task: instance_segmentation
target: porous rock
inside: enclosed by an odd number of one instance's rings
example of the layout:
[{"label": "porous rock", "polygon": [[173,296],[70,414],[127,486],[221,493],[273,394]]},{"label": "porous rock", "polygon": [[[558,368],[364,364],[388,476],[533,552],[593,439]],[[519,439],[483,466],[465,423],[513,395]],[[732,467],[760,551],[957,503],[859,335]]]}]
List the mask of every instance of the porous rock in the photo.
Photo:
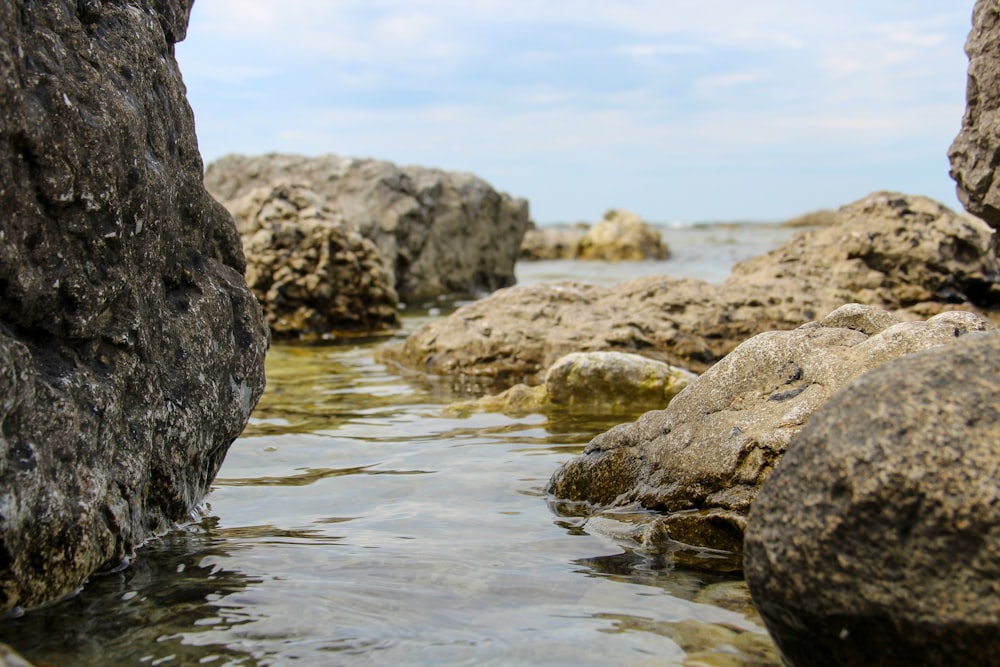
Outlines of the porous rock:
[{"label": "porous rock", "polygon": [[411,166],[402,167],[383,161],[327,155],[315,158],[293,155],[273,154],[261,156],[228,155],[210,164],[205,175],[205,186],[227,206],[254,188],[267,187],[279,181],[307,182],[328,201],[330,208],[375,243],[392,268],[397,292],[404,301],[449,293],[484,294],[515,283],[514,266],[523,235],[530,225],[527,201],[498,192],[476,175]]},{"label": "porous rock", "polygon": [[906,353],[949,344],[967,333],[993,328],[987,320],[968,312],[945,312],[926,321],[901,322],[888,313],[852,303],[830,314],[826,319],[789,331],[766,332],[749,339],[692,383],[663,410],[648,412],[633,423],[620,425],[593,439],[583,454],[563,464],[551,478],[547,491],[556,499],[586,504],[592,508],[639,507],[665,514],[645,539],[676,542],[728,552],[739,551],[747,512],[765,480],[814,411],[840,387],[869,370]]},{"label": "porous rock", "polygon": [[398,328],[397,297],[390,268],[372,241],[364,237],[347,221],[331,209],[327,200],[306,183],[279,183],[253,190],[231,203],[247,257],[247,282],[262,305],[267,323],[275,338],[308,340],[348,335],[384,334]]},{"label": "porous rock", "polygon": [[722,284],[660,276],[643,277],[609,288],[579,283],[552,283],[511,287],[465,307],[414,332],[403,344],[385,348],[380,354],[405,366],[436,374],[494,378],[501,382],[538,381],[545,370],[561,355],[576,351],[612,350],[637,353],[697,372],[704,371],[749,337],[763,331],[792,329],[848,303],[863,303],[891,310],[902,320],[925,319],[943,311],[964,309],[997,319],[1000,306],[1000,261],[990,249],[992,229],[980,221],[959,216],[942,205],[926,198],[879,192],[840,209],[840,224],[799,233],[773,252],[740,263]]},{"label": "porous rock", "polygon": [[1000,498],[997,484],[1000,450],[1000,331],[967,335],[950,344],[890,361],[846,386],[816,411],[758,494],[746,530],[745,572],[756,604],[789,665],[801,667],[976,665],[996,665],[1000,649]]},{"label": "porous rock", "polygon": [[949,149],[952,178],[956,181],[958,197],[967,211],[983,219],[995,228],[1000,227],[1000,181],[996,177],[996,165],[1000,163],[1000,134],[995,130],[1000,122],[1000,57],[995,46],[1000,35],[1000,8],[994,0],[977,0],[973,9],[972,26],[965,47],[969,60],[965,111],[961,129]]},{"label": "porous rock", "polygon": [[640,355],[617,352],[578,352],[569,354],[559,359],[547,370],[543,384],[532,387],[520,383],[498,395],[486,396],[471,402],[450,405],[451,412],[463,412],[474,409],[488,410],[519,414],[557,410],[573,412],[597,411],[603,414],[638,414],[644,410],[662,408],[696,377],[693,373]]},{"label": "porous rock", "polygon": [[233,439],[241,432],[264,386],[263,360],[268,338],[259,307],[243,280],[244,256],[232,217],[205,192],[192,115],[173,53],[175,41],[183,38],[191,2],[180,0],[88,3],[64,0],[42,3],[14,0],[0,4],[0,305],[0,612],[41,604],[69,594],[97,570],[118,566],[142,541],[188,517],[203,498]]}]

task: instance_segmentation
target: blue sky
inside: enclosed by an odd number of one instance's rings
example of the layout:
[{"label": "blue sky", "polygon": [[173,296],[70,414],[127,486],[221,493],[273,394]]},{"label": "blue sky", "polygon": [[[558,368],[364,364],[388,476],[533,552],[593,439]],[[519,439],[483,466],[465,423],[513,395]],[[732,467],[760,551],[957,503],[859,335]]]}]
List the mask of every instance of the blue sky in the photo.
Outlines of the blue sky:
[{"label": "blue sky", "polygon": [[548,0],[196,0],[187,39],[176,47],[206,163],[229,152],[255,154],[273,151],[368,157],[476,173],[499,189],[528,199],[536,222],[596,220],[610,207],[629,208],[649,221],[777,220],[822,207],[837,207],[881,188],[928,195],[957,208],[946,153],[963,116],[966,64],[963,45],[970,26],[971,0]]}]

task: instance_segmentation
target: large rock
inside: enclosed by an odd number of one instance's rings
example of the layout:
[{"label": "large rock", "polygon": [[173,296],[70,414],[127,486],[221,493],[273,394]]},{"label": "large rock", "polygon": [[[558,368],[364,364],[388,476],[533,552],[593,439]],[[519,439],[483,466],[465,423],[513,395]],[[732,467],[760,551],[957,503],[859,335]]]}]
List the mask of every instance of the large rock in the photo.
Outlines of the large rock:
[{"label": "large rock", "polygon": [[995,228],[1000,227],[1000,180],[996,176],[996,167],[1000,162],[1000,134],[996,129],[1000,124],[1000,58],[995,45],[1000,37],[1000,9],[993,0],[977,0],[973,12],[973,25],[966,44],[966,52],[969,58],[967,89],[967,105],[960,131],[949,150],[952,178],[956,181],[958,197],[969,212],[983,219]]},{"label": "large rock", "polygon": [[847,303],[860,302],[891,309],[902,319],[924,319],[945,310],[962,308],[995,315],[1000,301],[1000,263],[989,249],[991,229],[982,222],[959,217],[945,207],[926,198],[879,192],[841,209],[841,224],[799,234],[774,251],[739,264],[721,286],[698,280],[658,276],[635,279],[610,289],[577,283],[515,286],[457,310],[450,316],[417,330],[401,345],[382,349],[383,357],[426,372],[494,379],[500,382],[537,381],[554,360],[570,352],[612,350],[634,352],[701,373],[750,336],[765,331],[795,328]]},{"label": "large rock", "polygon": [[206,492],[233,439],[241,432],[264,385],[263,360],[268,336],[258,304],[243,280],[244,257],[233,219],[204,189],[192,115],[173,53],[175,42],[184,37],[191,2],[180,0],[130,3],[11,0],[0,5],[0,166],[0,482],[0,611],[38,605],[71,593],[98,569],[118,566],[141,542],[189,516]]},{"label": "large rock", "polygon": [[376,244],[394,270],[395,288],[402,299],[413,299],[448,293],[486,293],[515,283],[514,266],[523,235],[530,225],[527,201],[496,192],[486,182],[470,174],[407,166],[402,168],[388,162],[341,157],[330,155],[315,158],[273,154],[255,157],[229,155],[210,164],[205,174],[205,186],[229,208],[236,199],[255,189],[286,181],[307,182],[327,200],[332,210],[353,225]]},{"label": "large rock", "polygon": [[390,267],[373,243],[331,209],[326,199],[305,183],[278,183],[268,187],[256,189],[231,202],[247,257],[247,282],[263,306],[266,321],[275,338],[312,340],[347,335],[364,335],[385,333],[399,327],[397,299]]},{"label": "large rock", "polygon": [[578,256],[582,259],[589,260],[618,261],[633,261],[651,259],[662,260],[668,258],[670,253],[669,248],[662,240],[661,235],[635,214],[627,210],[613,209],[606,212],[603,219],[588,229],[579,242]]},{"label": "large rock", "polygon": [[816,412],[788,450],[757,497],[746,531],[745,573],[756,604],[788,663],[797,667],[983,665],[997,665],[1000,648],[1000,497],[997,484],[1000,456],[1000,332],[968,335],[949,345],[890,361],[843,388]]},{"label": "large rock", "polygon": [[756,494],[791,442],[816,409],[839,388],[865,372],[903,354],[952,343],[965,333],[992,328],[989,322],[970,312],[943,313],[925,322],[901,322],[887,311],[850,303],[821,320],[790,331],[765,332],[746,341],[687,387],[663,410],[645,413],[637,422],[621,425],[595,438],[581,455],[565,463],[552,477],[547,491],[556,498],[599,508],[639,506],[665,514],[653,538],[726,551],[739,551],[746,515]]}]

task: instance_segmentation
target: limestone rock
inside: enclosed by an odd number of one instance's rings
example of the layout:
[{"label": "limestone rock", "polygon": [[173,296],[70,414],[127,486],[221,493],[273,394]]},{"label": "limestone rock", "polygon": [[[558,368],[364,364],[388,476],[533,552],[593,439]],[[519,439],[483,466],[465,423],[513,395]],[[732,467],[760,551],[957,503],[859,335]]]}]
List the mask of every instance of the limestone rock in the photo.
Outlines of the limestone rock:
[{"label": "limestone rock", "polygon": [[0,612],[41,604],[71,593],[98,569],[118,566],[142,542],[189,516],[204,496],[233,439],[241,432],[262,390],[267,331],[258,305],[243,279],[244,257],[233,219],[204,189],[193,120],[172,50],[185,33],[190,1],[165,0],[118,3],[11,0],[0,5],[0,107],[0,312]]},{"label": "limestone rock", "polygon": [[579,245],[588,228],[585,224],[570,227],[564,226],[556,226],[532,227],[526,231],[521,244],[519,254],[520,260],[528,261],[575,259],[579,256]]},{"label": "limestone rock", "polygon": [[552,410],[579,411],[599,411],[605,414],[637,414],[643,410],[663,407],[696,377],[693,373],[639,355],[616,352],[570,353],[558,360],[546,371],[544,383],[534,387],[518,384],[496,396],[488,396],[469,403],[462,403],[452,406],[452,411],[462,412],[473,409],[480,409],[522,414]]},{"label": "limestone rock", "polygon": [[362,235],[374,242],[392,267],[397,293],[405,300],[451,293],[486,293],[515,283],[514,267],[522,237],[530,225],[527,201],[497,192],[484,181],[470,174],[409,166],[399,167],[388,162],[326,155],[318,158],[272,154],[256,157],[229,155],[210,164],[205,175],[205,186],[227,206],[251,190],[282,181],[307,182],[328,201],[331,210],[359,230]]},{"label": "limestone rock", "polygon": [[578,254],[581,259],[613,261],[632,261],[650,259],[662,260],[668,258],[670,253],[668,246],[662,240],[661,235],[635,214],[625,210],[612,209],[607,212],[603,219],[587,230],[580,241]]},{"label": "limestone rock", "polygon": [[969,61],[966,98],[967,104],[960,131],[950,148],[951,176],[956,181],[958,197],[968,211],[986,221],[994,228],[1000,227],[1000,181],[996,176],[996,166],[1000,161],[1000,137],[996,130],[1000,122],[1000,56],[995,48],[1000,35],[1000,9],[993,0],[977,0],[973,10],[973,25],[965,46]]},{"label": "limestone rock", "polygon": [[390,268],[376,247],[330,207],[325,197],[315,192],[308,183],[279,183],[256,189],[231,202],[247,257],[247,282],[263,306],[266,321],[276,338],[314,339],[342,335],[363,335],[389,332],[398,327],[397,300]]},{"label": "limestone rock", "polygon": [[968,312],[945,312],[925,322],[902,322],[871,307],[848,305],[820,321],[793,330],[762,333],[748,340],[689,385],[664,410],[649,412],[633,423],[621,425],[595,438],[581,455],[567,462],[553,476],[547,489],[555,498],[596,507],[640,507],[666,514],[650,539],[679,542],[726,551],[739,550],[745,516],[758,490],[813,412],[837,389],[868,370],[907,353],[952,343],[966,333],[993,328],[987,320]]},{"label": "limestone rock", "polygon": [[1000,267],[997,256],[990,251],[991,229],[982,222],[961,217],[930,199],[878,192],[840,210],[841,224],[798,234],[773,252],[740,263],[722,284],[657,276],[635,279],[609,289],[580,283],[542,284],[510,288],[457,310],[452,315],[417,330],[401,345],[383,349],[384,358],[430,373],[497,379],[499,383],[540,382],[541,374],[559,357],[570,352],[608,350],[632,352],[701,373],[744,340],[763,331],[792,329],[848,303],[858,302],[890,309],[901,319],[924,319],[948,310],[966,309],[1000,319]]},{"label": "limestone rock", "polygon": [[890,361],[848,385],[818,409],[790,447],[756,498],[746,533],[745,571],[755,602],[789,665],[815,667],[854,665],[993,665],[1000,654],[1000,498],[997,485],[1000,449],[1000,332],[967,335],[951,344]]}]

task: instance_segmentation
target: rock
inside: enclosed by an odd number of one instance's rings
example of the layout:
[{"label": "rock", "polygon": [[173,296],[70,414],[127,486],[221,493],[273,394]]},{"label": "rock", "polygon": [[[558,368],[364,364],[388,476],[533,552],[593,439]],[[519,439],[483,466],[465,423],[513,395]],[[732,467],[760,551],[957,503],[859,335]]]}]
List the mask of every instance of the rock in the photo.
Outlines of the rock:
[{"label": "rock", "polygon": [[241,432],[263,388],[267,333],[259,306],[243,280],[244,256],[232,217],[204,190],[192,115],[174,56],[174,42],[184,37],[190,3],[182,0],[88,3],[64,0],[41,3],[13,0],[0,6],[0,169],[0,491],[0,612],[40,605],[70,594],[99,569],[118,567],[144,541],[188,517],[203,498],[233,439]]},{"label": "rock", "polygon": [[948,310],[967,309],[1000,320],[1000,262],[990,250],[990,228],[983,223],[955,215],[945,207],[925,198],[878,192],[840,210],[841,225],[799,233],[773,252],[740,263],[722,284],[657,276],[636,279],[609,289],[578,283],[541,284],[509,288],[455,311],[452,315],[415,331],[403,344],[382,349],[383,358],[429,373],[493,379],[508,386],[517,381],[539,382],[542,374],[557,358],[570,352],[610,350],[632,352],[701,373],[749,337],[765,331],[793,329],[847,303],[858,302],[893,310],[899,319],[924,319]]},{"label": "rock", "polygon": [[792,330],[762,333],[748,340],[688,386],[663,410],[648,412],[633,423],[620,425],[593,439],[582,454],[561,466],[551,479],[547,491],[557,499],[599,508],[636,506],[665,514],[643,538],[645,542],[680,543],[728,552],[739,552],[746,515],[755,496],[793,439],[814,412],[836,390],[863,373],[894,358],[923,349],[950,344],[966,333],[993,328],[987,320],[968,312],[945,312],[925,322],[899,322],[891,314],[869,307],[848,304],[821,321]]},{"label": "rock", "polygon": [[579,245],[588,228],[586,224],[571,227],[557,226],[532,227],[526,231],[520,247],[519,258],[525,261],[576,259],[579,255]]},{"label": "rock", "polygon": [[275,338],[316,339],[344,335],[367,335],[387,332],[398,328],[397,299],[390,268],[372,241],[365,238],[349,223],[331,209],[326,199],[305,183],[277,183],[271,186],[256,189],[231,202],[247,257],[247,282],[262,305],[266,321]]},{"label": "rock", "polygon": [[21,655],[5,644],[0,644],[0,667],[32,667],[32,664],[22,657]]},{"label": "rock", "polygon": [[783,222],[781,226],[790,227],[818,227],[835,225],[840,223],[840,219],[837,211],[830,209],[819,209],[821,210],[812,211],[789,219]]},{"label": "rock", "polygon": [[292,155],[271,154],[257,157],[229,155],[210,164],[205,175],[206,187],[227,206],[253,189],[270,186],[277,181],[307,182],[328,201],[331,210],[372,240],[392,267],[398,295],[407,300],[452,293],[484,294],[515,283],[514,267],[521,241],[530,224],[527,201],[496,192],[484,181],[472,175],[410,166],[401,167],[382,161],[347,158],[330,155],[314,158]]},{"label": "rock", "polygon": [[599,260],[613,262],[621,261],[660,260],[667,259],[670,254],[669,248],[658,232],[633,213],[623,210],[609,210],[601,221],[592,226],[579,224],[572,227],[560,226],[551,226],[529,229],[523,238],[520,251],[521,258],[529,261],[561,259]]},{"label": "rock", "polygon": [[650,259],[662,260],[668,258],[670,253],[668,246],[662,240],[661,235],[636,215],[628,211],[611,209],[607,212],[602,220],[588,229],[580,241],[578,254],[581,259],[612,261],[632,261]]},{"label": "rock", "polygon": [[994,46],[1000,36],[1000,9],[992,0],[977,0],[973,10],[973,25],[965,47],[969,60],[966,100],[967,104],[960,131],[949,149],[950,172],[957,185],[957,194],[964,207],[972,214],[984,220],[994,228],[1000,227],[1000,179],[996,179],[996,166],[1000,161],[1000,137],[996,130],[1000,122],[1000,59]]},{"label": "rock", "polygon": [[754,600],[789,665],[816,667],[851,665],[995,665],[1000,651],[1000,498],[997,485],[1000,449],[1000,332],[967,335],[951,344],[892,360],[849,384],[819,408],[794,441],[758,495],[746,531],[745,569]]},{"label": "rock", "polygon": [[522,414],[552,410],[587,411],[599,410],[603,413],[620,414],[636,414],[644,410],[663,407],[696,377],[693,373],[639,355],[616,352],[570,353],[557,360],[546,372],[544,383],[534,388],[519,383],[497,396],[489,396],[467,403],[453,405],[450,411],[457,412],[480,409]]}]

